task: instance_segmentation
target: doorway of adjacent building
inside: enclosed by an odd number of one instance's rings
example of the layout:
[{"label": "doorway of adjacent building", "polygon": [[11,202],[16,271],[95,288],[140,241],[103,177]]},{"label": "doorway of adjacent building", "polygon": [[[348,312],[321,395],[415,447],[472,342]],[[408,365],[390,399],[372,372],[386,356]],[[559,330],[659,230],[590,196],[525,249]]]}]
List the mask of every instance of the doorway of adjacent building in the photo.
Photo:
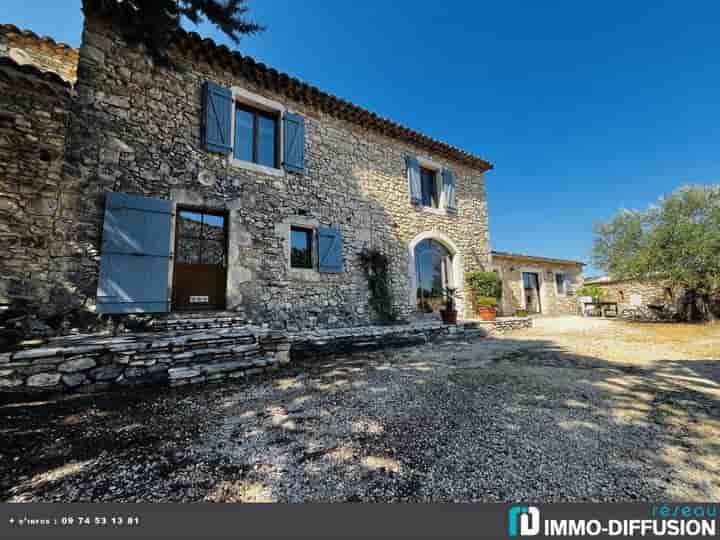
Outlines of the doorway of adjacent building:
[{"label": "doorway of adjacent building", "polygon": [[173,309],[182,310],[224,309],[226,301],[227,251],[227,219],[224,213],[198,209],[179,207],[176,214],[176,228],[173,282]]},{"label": "doorway of adjacent building", "polygon": [[523,292],[525,300],[525,309],[530,313],[541,313],[542,311],[539,275],[537,272],[522,272],[523,286]]}]

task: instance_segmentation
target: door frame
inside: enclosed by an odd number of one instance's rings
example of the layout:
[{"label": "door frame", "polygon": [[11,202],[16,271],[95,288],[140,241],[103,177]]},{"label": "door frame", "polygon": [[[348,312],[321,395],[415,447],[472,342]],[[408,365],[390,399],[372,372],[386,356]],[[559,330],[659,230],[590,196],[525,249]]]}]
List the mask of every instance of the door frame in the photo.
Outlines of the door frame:
[{"label": "door frame", "polygon": [[[175,205],[173,230],[173,236],[172,279],[171,283],[170,300],[170,312],[177,311],[186,312],[222,310],[227,309],[227,286],[229,259],[229,211],[200,205],[176,203]],[[180,211],[188,211],[219,216],[224,217],[224,226],[223,230],[224,238],[224,242],[225,262],[222,282],[223,288],[222,301],[220,305],[194,308],[179,308],[175,306],[174,298],[176,274],[175,269],[177,259],[178,247],[178,243],[181,235],[178,234],[179,224],[178,216]]]},{"label": "door frame", "polygon": [[544,274],[542,269],[531,267],[524,267],[519,269],[520,273],[520,291],[522,291],[522,309],[527,310],[527,303],[525,293],[523,273],[535,273],[538,277],[538,298],[539,306],[538,314],[542,314],[544,309],[545,301],[543,297],[544,285]]}]

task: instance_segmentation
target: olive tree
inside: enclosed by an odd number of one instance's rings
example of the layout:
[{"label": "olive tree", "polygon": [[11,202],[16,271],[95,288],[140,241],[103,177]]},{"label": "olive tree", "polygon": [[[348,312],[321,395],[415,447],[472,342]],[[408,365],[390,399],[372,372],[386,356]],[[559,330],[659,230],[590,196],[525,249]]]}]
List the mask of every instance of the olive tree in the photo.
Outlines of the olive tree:
[{"label": "olive tree", "polygon": [[595,238],[591,255],[592,263],[616,279],[661,279],[669,281],[671,285],[685,291],[683,313],[687,319],[700,318],[715,321],[718,295],[720,291],[720,186],[686,186],[661,199],[643,211],[623,210],[607,223],[595,225]]}]

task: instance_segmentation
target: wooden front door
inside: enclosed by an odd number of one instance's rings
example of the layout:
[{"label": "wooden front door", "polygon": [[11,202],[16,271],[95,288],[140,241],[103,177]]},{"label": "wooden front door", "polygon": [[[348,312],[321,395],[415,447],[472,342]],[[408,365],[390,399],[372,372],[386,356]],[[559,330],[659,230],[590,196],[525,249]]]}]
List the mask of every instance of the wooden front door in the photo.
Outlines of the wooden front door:
[{"label": "wooden front door", "polygon": [[225,309],[227,250],[227,219],[225,214],[211,211],[186,208],[178,208],[176,219],[175,257],[173,279],[173,310]]}]

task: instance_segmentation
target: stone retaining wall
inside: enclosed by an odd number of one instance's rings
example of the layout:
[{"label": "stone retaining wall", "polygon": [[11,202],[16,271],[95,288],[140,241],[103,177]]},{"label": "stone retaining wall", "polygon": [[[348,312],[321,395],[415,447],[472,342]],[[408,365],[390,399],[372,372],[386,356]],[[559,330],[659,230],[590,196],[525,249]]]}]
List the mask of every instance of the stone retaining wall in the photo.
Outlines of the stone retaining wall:
[{"label": "stone retaining wall", "polygon": [[56,391],[70,390],[89,391],[106,390],[114,386],[120,387],[151,383],[177,385],[242,377],[260,373],[289,361],[289,345],[284,336],[267,331],[252,331],[247,328],[232,328],[212,331],[160,334],[154,333],[130,334],[116,337],[108,336],[84,336],[51,340],[47,347],[0,355],[0,390],[33,390]]},{"label": "stone retaining wall", "polygon": [[92,392],[145,384],[181,385],[246,377],[277,369],[295,359],[420,344],[439,339],[470,339],[530,327],[533,321],[528,318],[507,318],[491,322],[469,321],[450,327],[439,322],[419,323],[391,326],[371,326],[288,334],[250,326],[199,330],[137,333],[118,336],[101,335],[79,336],[51,339],[46,347],[0,354],[0,392],[59,391],[75,391]]}]

